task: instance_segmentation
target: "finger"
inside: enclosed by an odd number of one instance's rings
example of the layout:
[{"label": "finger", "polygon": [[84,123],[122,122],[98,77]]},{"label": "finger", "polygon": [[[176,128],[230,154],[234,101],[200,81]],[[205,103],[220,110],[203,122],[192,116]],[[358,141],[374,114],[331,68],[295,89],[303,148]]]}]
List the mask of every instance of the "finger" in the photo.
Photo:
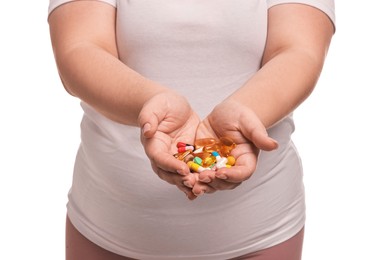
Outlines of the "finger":
[{"label": "finger", "polygon": [[240,128],[243,135],[248,139],[259,149],[269,151],[276,149],[278,145],[277,141],[270,137],[268,135],[263,125],[256,115],[252,112],[247,112],[249,113],[244,113],[240,119]]},{"label": "finger", "polygon": [[199,181],[203,183],[208,183],[212,182],[215,178],[215,174],[216,172],[211,170],[208,170],[204,171],[200,173],[199,174]]},{"label": "finger", "polygon": [[154,108],[153,110],[153,106],[147,105],[141,110],[141,111],[138,118],[138,121],[141,128],[142,135],[147,138],[151,138],[156,132],[159,124],[161,120],[160,120],[158,115],[156,113]]},{"label": "finger", "polygon": [[215,181],[214,179],[211,183],[207,184],[215,190],[230,190],[234,189],[239,186],[242,182],[238,182],[234,183],[223,180],[217,179],[216,177]]},{"label": "finger", "polygon": [[159,168],[155,165],[151,165],[154,171],[159,177],[161,179],[165,181],[170,184],[174,185],[180,190],[185,193],[187,197],[189,200],[193,200],[197,198],[197,196],[192,192],[192,188],[187,187],[184,183],[188,182],[187,177],[184,177],[180,175],[175,175],[175,173],[169,172],[167,172]]},{"label": "finger", "polygon": [[190,174],[190,171],[188,166],[185,162],[178,160],[173,156],[167,153],[168,154],[160,154],[157,156],[153,158],[153,162],[161,169],[167,172],[176,173],[180,174],[181,175],[185,175]]},{"label": "finger", "polygon": [[244,166],[234,166],[230,168],[223,168],[219,169],[216,173],[216,179],[223,180],[226,182],[233,183],[240,183],[249,179],[255,170],[250,167]]},{"label": "finger", "polygon": [[197,182],[192,189],[192,193],[198,197],[206,193],[211,194],[209,193],[214,193],[216,190],[211,186],[210,185],[199,182]]}]

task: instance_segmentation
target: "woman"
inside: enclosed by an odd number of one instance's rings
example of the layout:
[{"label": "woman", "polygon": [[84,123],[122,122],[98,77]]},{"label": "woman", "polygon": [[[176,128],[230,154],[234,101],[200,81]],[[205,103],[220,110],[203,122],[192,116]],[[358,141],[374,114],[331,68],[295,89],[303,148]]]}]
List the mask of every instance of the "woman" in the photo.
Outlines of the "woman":
[{"label": "woman", "polygon": [[[80,99],[84,114],[81,125],[81,144],[76,158],[72,187],[69,193],[67,228],[67,259],[282,259],[295,260],[301,258],[305,216],[304,193],[300,160],[290,137],[294,130],[292,111],[309,96],[319,76],[334,29],[334,4],[332,0],[250,0],[246,1],[224,0],[197,1],[193,0],[107,0],[91,1],[51,0],[49,22],[54,52],[62,82],[69,93]],[[237,145],[233,152],[237,162],[232,168],[191,174],[185,163],[172,157],[177,142],[193,143],[197,139],[207,137],[219,138],[225,136],[232,138]],[[186,194],[182,197],[178,190]]]}]

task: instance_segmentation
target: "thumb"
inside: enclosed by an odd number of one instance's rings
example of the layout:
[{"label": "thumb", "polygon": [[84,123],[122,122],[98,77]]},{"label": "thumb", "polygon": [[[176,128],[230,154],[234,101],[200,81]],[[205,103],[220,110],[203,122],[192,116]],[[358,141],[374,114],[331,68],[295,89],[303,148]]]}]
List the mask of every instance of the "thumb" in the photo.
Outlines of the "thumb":
[{"label": "thumb", "polygon": [[157,130],[160,121],[157,115],[154,111],[154,110],[149,107],[151,106],[144,106],[144,107],[141,111],[138,118],[139,125],[141,129],[141,132],[144,137],[149,138],[153,137]]},{"label": "thumb", "polygon": [[240,129],[243,135],[248,139],[259,149],[267,151],[270,151],[278,148],[278,144],[276,140],[268,136],[268,134],[263,124],[256,114],[248,112],[250,113],[245,113],[240,119]]}]

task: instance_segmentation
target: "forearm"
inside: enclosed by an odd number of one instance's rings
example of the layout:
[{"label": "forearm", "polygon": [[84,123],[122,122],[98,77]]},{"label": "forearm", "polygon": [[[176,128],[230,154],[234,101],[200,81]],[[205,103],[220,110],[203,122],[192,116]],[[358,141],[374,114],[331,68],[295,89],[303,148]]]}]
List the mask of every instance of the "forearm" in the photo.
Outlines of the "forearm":
[{"label": "forearm", "polygon": [[297,50],[291,49],[282,52],[274,57],[269,61],[242,87],[231,96],[229,98],[249,107],[256,113],[266,127],[270,127],[288,115],[306,99],[312,91],[319,77],[323,62],[323,59],[314,57],[303,50]]},{"label": "forearm", "polygon": [[299,4],[280,4],[269,9],[268,35],[261,68],[244,86],[234,93],[229,98],[249,107],[253,110],[267,128],[273,125],[288,115],[310,95],[319,77],[334,30],[333,24],[323,12],[311,6]]},{"label": "forearm", "polygon": [[137,125],[138,115],[144,103],[156,94],[167,90],[166,88],[145,78],[128,67],[117,58],[99,47],[89,44],[81,45],[80,45],[58,55],[57,60],[58,67],[61,78],[66,89],[73,95],[79,98],[92,106],[100,112],[111,119],[124,124]]},{"label": "forearm", "polygon": [[143,77],[121,62],[118,57],[115,26],[116,18],[116,9],[108,4],[98,1],[73,1],[57,7],[49,16],[50,33],[57,66],[63,83],[68,92],[84,101],[109,118],[123,124],[138,125],[138,116],[143,104],[153,96],[167,89]]}]

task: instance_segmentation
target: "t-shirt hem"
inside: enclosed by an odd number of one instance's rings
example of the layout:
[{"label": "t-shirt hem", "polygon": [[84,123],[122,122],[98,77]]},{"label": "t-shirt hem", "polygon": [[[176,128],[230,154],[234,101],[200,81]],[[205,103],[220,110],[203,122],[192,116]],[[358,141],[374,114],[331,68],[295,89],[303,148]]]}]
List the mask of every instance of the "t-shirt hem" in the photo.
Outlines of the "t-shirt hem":
[{"label": "t-shirt hem", "polygon": [[187,255],[186,256],[178,255],[175,256],[171,255],[166,256],[158,255],[150,255],[134,252],[129,252],[129,250],[125,249],[121,246],[110,241],[101,235],[94,231],[95,229],[90,226],[85,219],[84,220],[68,202],[67,209],[67,213],[71,222],[78,231],[89,240],[95,244],[109,251],[122,256],[138,259],[157,260],[212,260],[229,259],[242,256],[275,246],[291,238],[303,229],[305,224],[305,216],[303,215],[291,228],[274,238],[266,242],[262,242],[262,247],[258,243],[241,249],[219,254],[205,255],[195,255],[191,256]]}]

